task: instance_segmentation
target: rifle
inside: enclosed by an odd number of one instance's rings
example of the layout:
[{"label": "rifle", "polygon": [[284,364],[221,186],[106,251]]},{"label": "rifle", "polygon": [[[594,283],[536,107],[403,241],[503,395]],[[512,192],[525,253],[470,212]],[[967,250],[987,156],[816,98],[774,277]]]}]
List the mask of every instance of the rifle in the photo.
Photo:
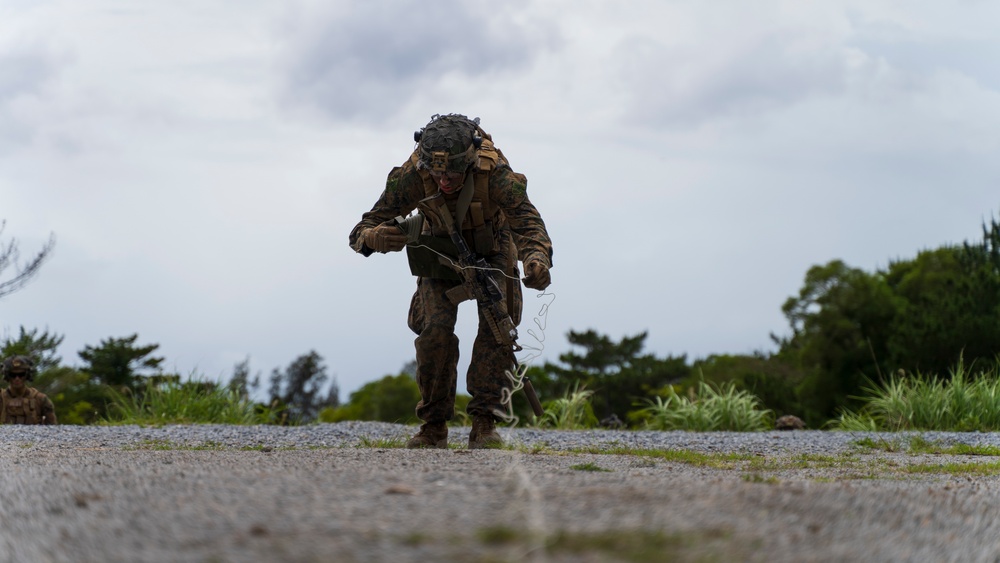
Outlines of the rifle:
[{"label": "rifle", "polygon": [[[419,207],[427,215],[436,218],[446,228],[457,251],[457,257],[449,263],[449,259],[440,256],[440,261],[452,267],[461,278],[463,283],[445,292],[451,302],[456,304],[469,299],[475,299],[497,343],[509,347],[514,353],[524,349],[517,343],[518,332],[510,316],[502,306],[503,296],[502,290],[490,271],[496,269],[482,257],[473,253],[456,225],[453,217],[440,193],[421,200]],[[534,413],[538,417],[544,416],[544,411],[529,378],[522,376],[525,394]],[[401,223],[400,227],[406,233],[406,229]]]}]

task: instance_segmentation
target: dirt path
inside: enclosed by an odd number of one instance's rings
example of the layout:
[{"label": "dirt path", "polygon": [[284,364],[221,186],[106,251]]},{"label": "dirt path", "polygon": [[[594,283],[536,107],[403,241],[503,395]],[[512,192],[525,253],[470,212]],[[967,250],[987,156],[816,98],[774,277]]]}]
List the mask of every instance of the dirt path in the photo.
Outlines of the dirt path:
[{"label": "dirt path", "polygon": [[907,466],[950,461],[948,457],[871,453],[830,460],[778,454],[731,462],[709,457],[685,463],[641,456],[451,450],[421,451],[370,448],[274,449],[270,451],[45,447],[27,445],[0,449],[0,554],[1,561],[526,561],[996,561],[1000,550],[1000,488],[997,477],[968,477],[961,473],[908,473]]}]

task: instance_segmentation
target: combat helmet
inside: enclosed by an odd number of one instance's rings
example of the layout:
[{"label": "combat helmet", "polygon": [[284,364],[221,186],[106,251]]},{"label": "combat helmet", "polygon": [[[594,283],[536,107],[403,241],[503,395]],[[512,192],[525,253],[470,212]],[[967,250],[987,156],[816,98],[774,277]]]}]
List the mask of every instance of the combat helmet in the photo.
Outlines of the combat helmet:
[{"label": "combat helmet", "polygon": [[438,174],[451,173],[464,173],[477,162],[477,149],[481,146],[483,138],[479,124],[479,118],[472,119],[460,114],[435,115],[425,127],[414,133],[414,139],[418,144],[418,157],[417,168]]},{"label": "combat helmet", "polygon": [[3,378],[6,380],[12,379],[15,374],[23,374],[28,381],[33,379],[35,372],[35,365],[33,360],[26,356],[20,355],[16,355],[5,359],[2,365]]}]

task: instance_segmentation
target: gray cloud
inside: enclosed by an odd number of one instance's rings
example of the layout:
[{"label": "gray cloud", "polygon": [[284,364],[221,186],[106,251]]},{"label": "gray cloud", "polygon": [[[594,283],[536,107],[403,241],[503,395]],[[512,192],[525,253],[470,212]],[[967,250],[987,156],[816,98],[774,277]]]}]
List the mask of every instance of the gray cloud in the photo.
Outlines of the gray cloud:
[{"label": "gray cloud", "polygon": [[14,147],[30,142],[33,135],[32,128],[23,115],[23,104],[28,100],[40,96],[45,84],[49,82],[59,69],[54,57],[44,51],[23,49],[19,50],[13,49],[0,52],[0,154],[4,154]]},{"label": "gray cloud", "polygon": [[751,115],[792,105],[815,96],[836,95],[846,89],[852,73],[865,72],[864,68],[853,68],[849,50],[838,45],[811,45],[790,31],[761,37],[748,45],[738,46],[730,52],[715,55],[663,45],[651,39],[633,39],[620,45],[614,58],[622,63],[619,70],[629,91],[626,96],[632,102],[625,112],[635,120],[660,125],[687,127],[721,117]]},{"label": "gray cloud", "polygon": [[391,3],[353,3],[344,12],[324,15],[310,14],[292,23],[287,30],[290,47],[287,77],[287,100],[317,107],[335,119],[380,122],[390,108],[403,106],[412,97],[423,91],[434,91],[442,77],[455,76],[472,81],[529,67],[534,59],[556,43],[555,33],[546,25],[517,23],[508,12],[493,6],[490,12],[476,4],[454,0],[435,2],[404,0]]},{"label": "gray cloud", "polygon": [[20,96],[37,94],[44,83],[54,74],[55,66],[50,56],[37,52],[24,51],[26,52],[0,52],[0,104],[7,104],[12,100]]}]

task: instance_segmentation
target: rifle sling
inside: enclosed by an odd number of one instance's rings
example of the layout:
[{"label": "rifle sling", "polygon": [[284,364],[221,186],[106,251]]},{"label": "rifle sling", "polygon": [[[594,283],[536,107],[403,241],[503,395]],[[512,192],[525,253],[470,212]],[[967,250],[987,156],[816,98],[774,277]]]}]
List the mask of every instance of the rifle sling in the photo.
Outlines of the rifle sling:
[{"label": "rifle sling", "polygon": [[[465,182],[457,200],[453,227],[462,236],[461,226],[466,215],[475,191],[473,175],[470,169],[465,178]],[[473,298],[471,291],[464,285],[453,288],[447,292],[447,296],[452,303],[456,304]],[[514,280],[507,276],[506,281],[505,310],[509,318],[512,295],[514,291]],[[442,201],[438,208],[440,213],[451,213],[446,205]],[[499,338],[495,324],[491,323],[494,334]],[[440,262],[446,262],[442,258]],[[456,275],[460,280],[462,278]]]}]

